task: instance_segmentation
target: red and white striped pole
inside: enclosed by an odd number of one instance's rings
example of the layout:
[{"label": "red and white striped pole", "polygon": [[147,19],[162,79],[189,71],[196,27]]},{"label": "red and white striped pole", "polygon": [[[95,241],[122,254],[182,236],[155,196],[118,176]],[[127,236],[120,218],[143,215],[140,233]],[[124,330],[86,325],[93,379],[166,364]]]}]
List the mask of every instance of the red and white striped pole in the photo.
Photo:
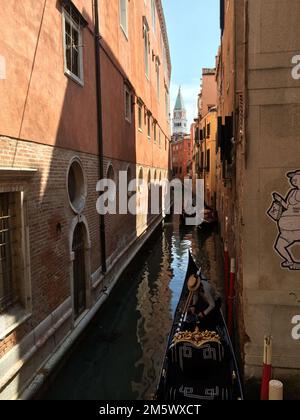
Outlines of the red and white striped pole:
[{"label": "red and white striped pole", "polygon": [[269,384],[271,380],[272,372],[272,337],[270,336],[266,336],[264,340],[264,349],[263,370],[261,388],[261,400],[269,400]]},{"label": "red and white striped pole", "polygon": [[230,265],[228,247],[227,242],[225,242],[224,249],[224,278],[225,290],[225,294],[226,302],[228,302],[229,294],[229,273]]},{"label": "red and white striped pole", "polygon": [[234,258],[231,259],[230,270],[229,293],[228,296],[228,330],[231,337],[233,333],[233,308],[235,293],[235,282],[236,266],[236,262]]}]

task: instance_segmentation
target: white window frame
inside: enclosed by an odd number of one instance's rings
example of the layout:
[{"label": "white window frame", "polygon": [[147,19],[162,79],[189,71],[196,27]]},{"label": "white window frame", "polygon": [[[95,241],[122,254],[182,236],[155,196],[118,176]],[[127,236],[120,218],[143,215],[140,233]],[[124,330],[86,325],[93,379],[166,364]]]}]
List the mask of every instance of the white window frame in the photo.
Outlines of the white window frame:
[{"label": "white window frame", "polygon": [[169,121],[170,114],[169,101],[169,92],[167,88],[165,88],[165,107],[167,120]]},{"label": "white window frame", "polygon": [[156,78],[156,82],[157,94],[158,102],[160,99],[160,62],[158,58],[157,57],[155,62]]},{"label": "white window frame", "polygon": [[150,56],[149,39],[149,28],[146,23],[144,23],[143,30],[144,45],[144,49],[145,73],[147,79],[150,80],[150,59],[149,54]]},{"label": "white window frame", "polygon": [[152,26],[153,32],[155,35],[156,31],[156,26],[157,22],[156,17],[156,7],[155,0],[151,0],[151,10],[152,22]]},{"label": "white window frame", "polygon": [[143,131],[142,126],[143,128],[143,108],[142,104],[138,102],[138,129],[141,133]]},{"label": "white window frame", "polygon": [[[64,62],[64,74],[83,87],[84,85],[84,79],[83,58],[83,46],[82,27],[75,22],[74,21],[66,10],[63,7],[62,14],[63,39]],[[70,27],[75,29],[78,33],[79,49],[79,70],[80,74],[79,77],[72,72],[72,71],[68,69],[67,65],[66,44],[66,21],[72,26]]]},{"label": "white window frame", "polygon": [[[123,0],[119,0],[119,4],[120,20],[120,26],[127,40],[128,40],[128,0]],[[122,20],[122,12],[123,8],[122,7],[122,2],[124,1],[125,3],[125,13],[126,27],[124,28]]]},{"label": "white window frame", "polygon": [[[125,120],[129,123],[131,124],[132,122],[132,96],[131,92],[127,86],[125,84],[124,91],[124,102],[125,108],[124,106],[125,114]],[[129,98],[129,102],[128,104],[127,98]],[[128,109],[128,114],[127,112]]]},{"label": "white window frame", "polygon": [[147,136],[148,140],[151,140],[151,119],[150,115],[147,115]]}]

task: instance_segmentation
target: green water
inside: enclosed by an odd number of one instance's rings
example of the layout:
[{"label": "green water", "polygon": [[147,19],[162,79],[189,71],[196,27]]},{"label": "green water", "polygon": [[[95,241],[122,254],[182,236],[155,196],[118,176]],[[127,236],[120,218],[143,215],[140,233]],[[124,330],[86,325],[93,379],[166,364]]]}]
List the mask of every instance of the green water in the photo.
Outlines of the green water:
[{"label": "green water", "polygon": [[174,218],[173,222],[165,225],[163,229],[156,233],[150,241],[122,276],[118,284],[107,301],[101,309],[55,377],[44,393],[41,399],[54,400],[150,400],[156,389],[172,319],[180,294],[188,262],[188,250],[191,249],[198,263],[209,276],[211,271],[215,272],[215,241],[214,234],[203,234],[196,228],[189,230],[180,230],[178,218]]}]

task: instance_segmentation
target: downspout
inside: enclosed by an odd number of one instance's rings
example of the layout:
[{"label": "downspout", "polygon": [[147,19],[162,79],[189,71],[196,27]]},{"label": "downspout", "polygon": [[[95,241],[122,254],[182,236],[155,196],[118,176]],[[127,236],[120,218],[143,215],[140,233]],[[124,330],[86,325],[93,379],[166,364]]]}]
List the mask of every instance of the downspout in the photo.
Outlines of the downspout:
[{"label": "downspout", "polygon": [[[96,82],[97,113],[97,121],[98,141],[99,163],[99,178],[101,181],[104,177],[104,171],[103,148],[103,132],[102,109],[102,102],[101,79],[100,52],[100,41],[101,39],[99,25],[99,21],[98,0],[94,0],[95,33],[95,60]],[[101,254],[101,258],[102,272],[106,273],[107,269],[106,262],[106,248],[105,225],[105,216],[100,214],[100,236]]]},{"label": "downspout", "polygon": [[248,159],[248,144],[247,140],[248,126],[248,36],[249,32],[248,27],[248,0],[245,0],[244,9],[244,153],[245,165],[245,169],[247,169]]},{"label": "downspout", "polygon": [[237,15],[237,11],[236,0],[234,0],[233,3],[233,17],[234,21],[233,28],[233,42],[234,50],[233,48],[234,54],[234,85],[233,116],[233,134],[234,138],[235,158],[235,164],[234,162],[235,170],[235,196],[236,194],[236,178],[237,174],[236,173],[236,167],[237,161],[236,157],[237,137],[237,82],[237,19],[238,21]]}]

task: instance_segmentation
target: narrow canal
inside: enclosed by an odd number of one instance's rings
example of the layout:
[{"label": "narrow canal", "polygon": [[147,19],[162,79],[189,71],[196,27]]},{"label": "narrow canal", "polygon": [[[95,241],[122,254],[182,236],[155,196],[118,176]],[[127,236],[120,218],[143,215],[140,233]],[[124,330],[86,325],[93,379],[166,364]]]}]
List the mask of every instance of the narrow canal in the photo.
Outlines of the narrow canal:
[{"label": "narrow canal", "polygon": [[166,223],[162,229],[155,233],[151,239],[123,275],[110,297],[101,309],[72,353],[42,397],[48,400],[148,400],[152,398],[158,381],[168,335],[181,290],[188,262],[188,250],[191,249],[198,263],[217,286],[220,268],[217,235],[212,232],[206,234],[195,228],[181,230],[178,219],[175,217],[170,223]]}]

